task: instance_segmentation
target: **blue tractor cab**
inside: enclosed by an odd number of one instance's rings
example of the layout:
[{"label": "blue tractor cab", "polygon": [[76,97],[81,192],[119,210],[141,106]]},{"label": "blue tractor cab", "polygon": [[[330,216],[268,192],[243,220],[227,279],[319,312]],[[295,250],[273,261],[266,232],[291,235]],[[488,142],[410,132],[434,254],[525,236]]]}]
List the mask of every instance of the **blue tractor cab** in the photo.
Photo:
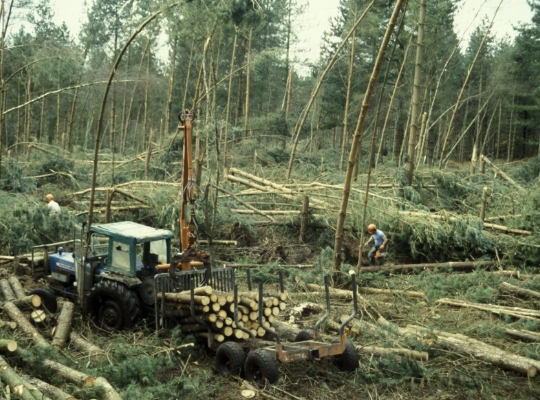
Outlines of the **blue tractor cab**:
[{"label": "blue tractor cab", "polygon": [[50,284],[50,289],[57,294],[76,298],[83,308],[83,313],[92,316],[100,327],[109,330],[118,330],[130,327],[143,316],[153,313],[155,298],[154,276],[159,272],[159,266],[170,264],[172,256],[171,240],[174,235],[170,230],[158,229],[129,221],[94,225],[90,229],[88,252],[85,247],[86,236],[80,228],[80,240],[75,233],[74,252],[65,252],[61,246],[56,252],[48,255],[48,265],[50,274],[47,278]]}]

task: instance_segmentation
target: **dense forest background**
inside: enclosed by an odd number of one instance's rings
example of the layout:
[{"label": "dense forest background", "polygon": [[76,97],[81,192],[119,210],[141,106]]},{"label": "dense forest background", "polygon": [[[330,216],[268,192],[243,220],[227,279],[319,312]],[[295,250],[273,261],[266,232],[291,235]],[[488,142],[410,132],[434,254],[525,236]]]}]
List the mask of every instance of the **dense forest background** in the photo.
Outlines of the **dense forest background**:
[{"label": "dense forest background", "polygon": [[[289,48],[295,39],[293,21],[302,10],[291,0],[243,2],[191,1],[167,9],[134,39],[118,66],[106,106],[101,151],[122,154],[143,152],[150,141],[163,145],[169,142],[177,124],[176,115],[184,108],[196,107],[201,147],[214,151],[216,141],[229,166],[235,162],[229,150],[244,140],[260,140],[275,148],[274,157],[289,158],[291,141],[317,80],[356,19],[368,6],[368,1],[343,1],[317,62],[307,66],[309,74],[298,74],[297,70],[306,71],[306,65],[296,66]],[[532,24],[519,27],[515,41],[496,41],[488,29],[491,21],[485,20],[473,33],[466,51],[461,51],[460,40],[453,31],[453,18],[459,1],[445,0],[429,4],[425,15],[422,71],[419,111],[414,122],[410,117],[420,1],[410,1],[405,7],[393,35],[377,85],[364,135],[377,131],[377,163],[391,160],[401,164],[408,156],[408,134],[411,123],[420,127],[415,149],[417,161],[428,154],[431,145],[435,165],[441,167],[448,162],[474,159],[480,154],[509,161],[537,155],[540,145],[537,132],[539,92],[535,70],[539,56],[540,14],[536,11]],[[126,40],[145,19],[167,3],[163,1],[96,0],[88,5],[88,17],[77,38],[63,26],[54,25],[52,11],[47,1],[3,0],[2,116],[0,133],[3,157],[15,157],[28,150],[30,142],[54,146],[68,152],[93,149],[105,82]],[[342,170],[363,97],[384,30],[393,7],[393,2],[375,2],[340,53],[332,69],[328,72],[300,133],[299,152],[312,154],[333,148],[335,156],[327,161]],[[157,37],[165,33],[170,56],[166,63],[155,56],[162,44]],[[14,15],[25,17],[31,26],[17,24]],[[13,23],[21,28],[14,32]]]}]

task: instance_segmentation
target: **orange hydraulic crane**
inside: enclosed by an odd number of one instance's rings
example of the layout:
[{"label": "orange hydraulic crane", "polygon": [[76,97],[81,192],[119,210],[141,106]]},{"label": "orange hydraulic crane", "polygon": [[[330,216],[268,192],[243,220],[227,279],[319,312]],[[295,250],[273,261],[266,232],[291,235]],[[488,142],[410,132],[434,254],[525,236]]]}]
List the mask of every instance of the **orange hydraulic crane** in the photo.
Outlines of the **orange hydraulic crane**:
[{"label": "orange hydraulic crane", "polygon": [[[192,162],[192,135],[193,121],[195,117],[194,113],[189,110],[184,110],[179,116],[180,124],[177,131],[184,131],[183,146],[182,194],[181,197],[179,224],[180,230],[181,252],[173,256],[171,263],[170,274],[174,275],[176,269],[183,271],[189,271],[192,267],[201,266],[206,266],[209,270],[210,266],[208,254],[196,250],[195,245],[197,238],[197,223],[195,213],[195,186]],[[186,210],[189,204],[190,211],[188,215]]]}]

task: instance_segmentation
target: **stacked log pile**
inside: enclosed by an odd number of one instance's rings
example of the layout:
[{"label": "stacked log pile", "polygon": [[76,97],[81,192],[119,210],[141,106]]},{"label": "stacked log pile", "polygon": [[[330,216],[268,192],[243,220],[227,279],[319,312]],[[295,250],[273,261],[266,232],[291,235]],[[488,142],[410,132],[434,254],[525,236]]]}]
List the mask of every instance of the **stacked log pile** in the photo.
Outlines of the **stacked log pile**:
[{"label": "stacked log pile", "polygon": [[[180,322],[183,333],[193,333],[199,337],[208,338],[209,333],[207,326],[197,321],[199,319],[210,326],[214,341],[221,342],[232,339],[243,340],[249,339],[250,335],[244,330],[249,330],[254,337],[265,337],[268,328],[273,329],[272,325],[275,320],[287,307],[285,301],[287,297],[284,293],[263,293],[263,303],[259,304],[259,294],[255,292],[244,292],[238,293],[238,303],[237,324],[234,317],[234,297],[232,293],[216,292],[210,285],[194,289],[195,319],[192,315],[190,307],[191,301],[191,295],[189,291],[177,293],[165,293],[164,298],[166,311],[164,317],[173,318]],[[259,311],[261,307],[263,312],[262,327],[258,320]],[[159,301],[163,298],[162,293],[157,293]]]}]

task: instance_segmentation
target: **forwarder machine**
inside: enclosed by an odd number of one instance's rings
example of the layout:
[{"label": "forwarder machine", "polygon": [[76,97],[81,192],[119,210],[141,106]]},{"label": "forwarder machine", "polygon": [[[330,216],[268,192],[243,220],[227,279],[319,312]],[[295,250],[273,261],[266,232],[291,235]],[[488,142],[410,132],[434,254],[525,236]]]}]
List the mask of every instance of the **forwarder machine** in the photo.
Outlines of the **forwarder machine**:
[{"label": "forwarder machine", "polygon": [[[207,254],[196,249],[197,225],[195,214],[195,187],[192,165],[192,131],[193,113],[187,110],[179,115],[180,123],[178,130],[184,132],[183,146],[182,197],[180,208],[180,224],[181,252],[172,256],[172,232],[165,229],[157,229],[129,221],[104,224],[93,224],[86,233],[84,224],[74,230],[73,239],[68,242],[37,246],[32,251],[32,274],[37,277],[48,272],[49,289],[38,289],[33,292],[41,295],[47,308],[52,312],[56,311],[56,295],[68,297],[79,302],[85,315],[92,317],[98,326],[108,331],[127,329],[133,326],[143,317],[153,317],[155,310],[155,282],[171,291],[180,291],[188,288],[189,282],[193,280],[199,285],[211,284],[222,290],[230,290],[232,281],[232,269],[211,270],[210,259]],[[43,253],[44,270],[37,269],[34,254]],[[74,251],[65,251],[60,245],[72,246]],[[189,204],[190,212],[186,210]],[[162,277],[154,279],[158,275]]]}]

